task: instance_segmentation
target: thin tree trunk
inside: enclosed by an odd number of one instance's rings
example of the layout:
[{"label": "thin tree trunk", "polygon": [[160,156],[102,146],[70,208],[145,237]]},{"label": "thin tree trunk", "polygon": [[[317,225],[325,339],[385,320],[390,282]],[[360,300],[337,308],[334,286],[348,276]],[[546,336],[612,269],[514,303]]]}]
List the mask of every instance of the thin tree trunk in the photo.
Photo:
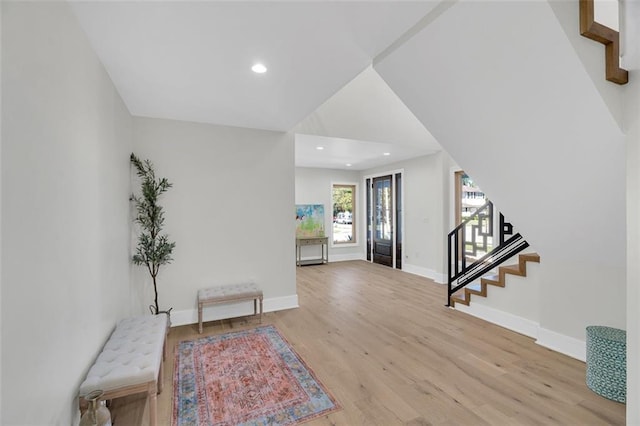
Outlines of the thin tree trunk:
[{"label": "thin tree trunk", "polygon": [[158,297],[157,287],[156,282],[156,275],[152,275],[154,288],[155,296],[154,300],[155,302],[155,313],[156,315],[159,314]]}]

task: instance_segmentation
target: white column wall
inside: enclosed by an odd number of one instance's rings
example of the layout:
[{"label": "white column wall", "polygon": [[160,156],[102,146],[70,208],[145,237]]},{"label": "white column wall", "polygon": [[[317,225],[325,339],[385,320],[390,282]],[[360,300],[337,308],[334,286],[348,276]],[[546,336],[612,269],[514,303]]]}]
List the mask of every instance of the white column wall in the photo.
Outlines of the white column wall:
[{"label": "white column wall", "polygon": [[[148,159],[155,165],[157,177],[165,177],[173,184],[161,201],[165,211],[165,231],[176,244],[172,263],[161,267],[158,277],[159,304],[161,311],[173,307],[172,321],[174,325],[197,322],[197,291],[201,288],[253,279],[264,291],[266,311],[297,307],[295,276],[294,143],[293,134],[159,119],[134,118],[134,152],[142,159]],[[134,283],[144,296],[144,307],[153,301],[152,281],[143,267],[134,267]],[[239,315],[249,310],[245,305],[242,311],[207,310],[205,321],[221,315]]]},{"label": "white column wall", "polygon": [[2,115],[1,202],[2,256],[1,261],[2,425],[68,425],[78,421],[77,387],[118,319],[131,314],[129,298],[129,248],[128,199],[130,188],[128,156],[131,150],[131,118],[110,79],[92,50],[66,2],[2,2]]},{"label": "white column wall", "polygon": [[626,300],[627,314],[627,425],[640,425],[640,366],[637,361],[640,357],[640,261],[640,195],[640,42],[640,3],[632,0],[626,0],[622,2],[623,15],[622,26],[624,33],[620,35],[623,43],[623,66],[629,70],[629,82],[625,88],[624,108],[625,112],[624,128],[627,138],[627,286]]},{"label": "white column wall", "polygon": [[[2,157],[2,152],[1,135],[0,137],[0,241],[2,241],[2,175],[1,171]],[[2,318],[2,244],[0,244],[0,318]],[[0,384],[2,383],[2,334],[0,331]],[[0,47],[2,44],[2,8],[3,10],[2,2],[0,2]],[[0,424],[3,424],[2,407],[2,386],[0,385]],[[2,81],[2,60],[0,54],[0,81]],[[2,117],[0,112],[0,136],[2,133]],[[2,94],[1,83],[0,86],[0,99],[2,99]]]},{"label": "white column wall", "polygon": [[640,261],[640,197],[640,70],[632,70],[629,75],[625,103],[625,129],[627,136],[627,272],[626,300],[627,318],[626,324],[627,336],[627,425],[640,425],[640,366],[637,361],[640,357]]}]

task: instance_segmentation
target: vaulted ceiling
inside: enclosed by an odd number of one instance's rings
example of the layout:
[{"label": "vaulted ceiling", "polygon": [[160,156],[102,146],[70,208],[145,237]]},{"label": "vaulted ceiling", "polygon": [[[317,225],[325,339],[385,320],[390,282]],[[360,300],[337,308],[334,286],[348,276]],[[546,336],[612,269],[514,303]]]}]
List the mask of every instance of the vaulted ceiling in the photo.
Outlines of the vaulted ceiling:
[{"label": "vaulted ceiling", "polygon": [[[355,154],[349,161],[361,168],[373,163],[357,158],[358,153],[369,152],[381,144],[400,145],[393,157],[381,161],[392,161],[441,149],[434,139],[370,67],[374,59],[437,5],[437,1],[403,2],[388,1],[344,2],[225,2],[209,1],[133,2],[100,1],[96,2],[71,2],[74,12],[132,115],[283,131],[289,131],[299,124],[298,132],[340,139],[338,145]],[[343,158],[329,149],[325,152],[326,162],[316,158],[315,166],[345,168]],[[300,153],[320,143],[307,136],[297,143]],[[258,61],[268,67],[265,74],[255,74],[250,68]],[[320,118],[324,129],[313,128]],[[313,157],[299,160],[308,166]],[[364,150],[362,144],[375,143]],[[344,124],[347,115],[352,124]]]}]

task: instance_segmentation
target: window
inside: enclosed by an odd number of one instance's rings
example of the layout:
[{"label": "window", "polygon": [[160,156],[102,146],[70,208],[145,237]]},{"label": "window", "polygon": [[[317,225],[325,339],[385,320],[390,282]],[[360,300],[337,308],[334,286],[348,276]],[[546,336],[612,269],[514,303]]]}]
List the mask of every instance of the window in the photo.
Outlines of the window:
[{"label": "window", "polygon": [[356,243],[356,184],[332,184],[333,221],[333,244],[351,244]]}]

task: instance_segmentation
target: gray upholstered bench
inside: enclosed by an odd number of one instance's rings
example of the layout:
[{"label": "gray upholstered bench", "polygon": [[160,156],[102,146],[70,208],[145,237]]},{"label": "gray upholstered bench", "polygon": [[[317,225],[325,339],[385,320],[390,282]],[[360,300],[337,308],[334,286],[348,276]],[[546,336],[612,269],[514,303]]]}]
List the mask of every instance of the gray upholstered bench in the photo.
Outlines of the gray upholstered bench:
[{"label": "gray upholstered bench", "polygon": [[79,390],[79,400],[81,412],[86,409],[86,403],[83,396],[95,390],[104,390],[103,399],[108,400],[138,393],[147,392],[149,404],[150,425],[155,426],[157,421],[157,394],[162,392],[163,384],[163,359],[166,354],[166,337],[168,321],[166,315],[154,315],[137,317],[125,319],[119,322],[89,371]]},{"label": "gray upholstered bench", "polygon": [[[263,293],[254,282],[247,282],[247,283],[227,285],[202,289],[198,290],[198,314],[199,334],[203,331],[202,315],[203,307],[208,305],[232,303],[236,302],[253,300],[254,304],[254,315],[259,315],[261,323],[263,308]],[[258,309],[258,300],[259,302],[259,312]]]}]

